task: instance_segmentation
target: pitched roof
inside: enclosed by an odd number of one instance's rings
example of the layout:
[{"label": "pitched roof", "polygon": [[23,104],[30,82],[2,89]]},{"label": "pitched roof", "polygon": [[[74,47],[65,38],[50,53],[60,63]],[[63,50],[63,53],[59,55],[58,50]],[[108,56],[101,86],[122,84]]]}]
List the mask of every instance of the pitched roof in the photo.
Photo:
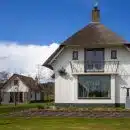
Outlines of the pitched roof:
[{"label": "pitched roof", "polygon": [[41,90],[40,87],[39,87],[34,79],[30,77],[17,74],[13,74],[6,82],[4,85],[4,86],[9,83],[9,82],[17,77],[29,88],[32,90],[36,91],[40,91]]},{"label": "pitched roof", "polygon": [[63,42],[62,45],[66,45],[68,46],[75,45],[89,47],[102,47],[117,46],[121,46],[127,43],[128,42],[121,37],[115,33],[113,32],[102,24],[98,22],[94,22],[96,23],[91,23],[84,27],[84,28],[77,32],[66,40],[66,41]]},{"label": "pitched roof", "polygon": [[115,33],[113,32],[102,24],[97,22],[98,23],[91,23],[84,27],[84,28],[77,32],[62,43],[58,49],[47,59],[43,65],[44,66],[48,67],[48,68],[52,69],[51,65],[48,64],[59,51],[59,50],[65,46],[78,46],[90,48],[99,48],[110,47],[119,46],[123,46],[128,43],[128,42],[121,37]]}]

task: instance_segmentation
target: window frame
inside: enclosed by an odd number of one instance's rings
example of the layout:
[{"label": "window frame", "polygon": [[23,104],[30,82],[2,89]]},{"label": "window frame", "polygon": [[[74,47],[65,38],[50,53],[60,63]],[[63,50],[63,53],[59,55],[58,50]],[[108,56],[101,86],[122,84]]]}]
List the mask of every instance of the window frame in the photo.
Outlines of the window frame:
[{"label": "window frame", "polygon": [[117,50],[111,50],[111,59],[117,59]]},{"label": "window frame", "polygon": [[[77,88],[78,92],[77,90],[77,98],[80,100],[88,99],[89,101],[89,99],[92,100],[111,100],[111,77],[112,76],[108,75],[110,80],[110,97],[79,97],[79,77],[84,75],[79,75],[78,77],[78,81],[77,84],[78,82]],[[99,75],[94,75],[97,76],[101,76]]]},{"label": "window frame", "polygon": [[[15,78],[14,83],[13,81],[14,86],[19,85],[19,81],[17,80]],[[17,83],[15,82],[17,81]]]},{"label": "window frame", "polygon": [[[76,51],[73,51],[72,56],[72,60],[78,60],[79,56],[78,51],[74,50]],[[75,56],[76,54],[76,58]]]}]

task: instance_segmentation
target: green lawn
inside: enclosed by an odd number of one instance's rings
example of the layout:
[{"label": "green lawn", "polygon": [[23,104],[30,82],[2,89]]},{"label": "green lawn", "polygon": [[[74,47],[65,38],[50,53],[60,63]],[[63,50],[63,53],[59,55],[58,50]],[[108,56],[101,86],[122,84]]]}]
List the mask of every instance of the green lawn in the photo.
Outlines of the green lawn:
[{"label": "green lawn", "polygon": [[9,119],[6,118],[0,119],[0,130],[130,130],[130,119],[94,119],[76,118],[56,118],[49,117],[45,118],[26,118],[28,119],[22,118],[13,118]]},{"label": "green lawn", "polygon": [[11,112],[24,110],[32,108],[37,108],[39,106],[44,106],[47,104],[43,103],[32,103],[28,104],[19,104],[16,106],[13,105],[15,104],[5,105],[0,105],[0,115],[3,114],[7,114]]}]

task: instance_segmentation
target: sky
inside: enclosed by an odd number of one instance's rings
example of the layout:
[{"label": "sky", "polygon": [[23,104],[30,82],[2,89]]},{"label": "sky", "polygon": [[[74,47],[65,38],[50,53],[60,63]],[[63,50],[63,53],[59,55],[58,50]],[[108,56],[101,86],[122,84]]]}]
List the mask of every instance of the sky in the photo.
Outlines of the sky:
[{"label": "sky", "polygon": [[[22,72],[20,73],[35,75],[36,69],[37,64],[42,64],[54,51],[59,45],[63,41],[74,33],[88,24],[91,20],[91,11],[93,7],[94,0],[0,0],[0,63],[1,61],[0,67],[0,71],[7,70],[13,72]],[[130,42],[130,24],[129,26],[130,20],[130,0],[99,0],[99,5],[101,12],[101,22],[109,28],[123,37]]]}]

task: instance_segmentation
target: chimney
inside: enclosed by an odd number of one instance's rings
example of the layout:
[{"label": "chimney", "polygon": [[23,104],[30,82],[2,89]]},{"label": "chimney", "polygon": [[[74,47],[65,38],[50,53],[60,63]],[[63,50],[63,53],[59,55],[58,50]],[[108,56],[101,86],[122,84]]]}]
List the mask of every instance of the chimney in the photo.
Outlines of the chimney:
[{"label": "chimney", "polygon": [[96,2],[92,11],[92,22],[100,22],[100,10],[98,8],[98,2]]}]

